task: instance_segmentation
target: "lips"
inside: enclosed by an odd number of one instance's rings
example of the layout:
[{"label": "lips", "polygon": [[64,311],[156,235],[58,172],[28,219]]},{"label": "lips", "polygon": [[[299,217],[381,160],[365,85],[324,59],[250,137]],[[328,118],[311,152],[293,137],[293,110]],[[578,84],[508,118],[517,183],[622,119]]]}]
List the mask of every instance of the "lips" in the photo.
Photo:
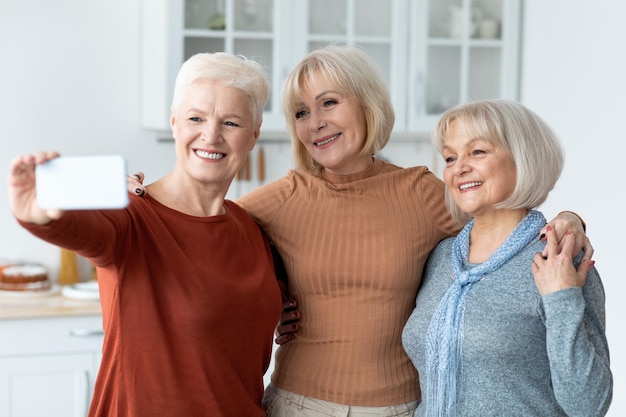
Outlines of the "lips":
[{"label": "lips", "polygon": [[340,136],[340,133],[334,135],[318,141],[314,142],[314,145],[320,147],[332,142]]},{"label": "lips", "polygon": [[201,158],[206,159],[214,160],[218,160],[224,158],[226,155],[222,153],[213,152],[209,152],[200,150],[194,150],[195,154]]},{"label": "lips", "polygon": [[477,187],[482,185],[484,183],[480,182],[469,182],[471,183],[466,183],[459,186],[460,191],[464,191],[468,189]]}]

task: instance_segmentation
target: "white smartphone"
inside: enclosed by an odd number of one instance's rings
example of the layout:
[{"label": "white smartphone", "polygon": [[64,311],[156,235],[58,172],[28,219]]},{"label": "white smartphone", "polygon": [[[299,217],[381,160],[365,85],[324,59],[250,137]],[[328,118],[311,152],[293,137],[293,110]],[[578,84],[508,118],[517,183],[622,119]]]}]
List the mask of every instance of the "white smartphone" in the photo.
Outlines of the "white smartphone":
[{"label": "white smartphone", "polygon": [[36,180],[37,198],[39,206],[45,209],[79,210],[84,209],[117,209],[126,207],[128,203],[126,159],[118,155],[108,155],[106,156],[80,156],[58,157],[36,167]]}]

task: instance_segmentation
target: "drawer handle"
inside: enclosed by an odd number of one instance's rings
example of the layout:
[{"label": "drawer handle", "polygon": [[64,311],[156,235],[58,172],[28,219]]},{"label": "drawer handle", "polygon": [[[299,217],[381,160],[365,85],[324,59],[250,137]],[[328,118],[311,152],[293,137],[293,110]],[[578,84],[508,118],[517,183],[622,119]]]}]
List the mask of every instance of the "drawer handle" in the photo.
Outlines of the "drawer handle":
[{"label": "drawer handle", "polygon": [[104,334],[103,330],[95,329],[74,329],[70,331],[70,335],[76,337],[87,337],[100,336]]}]

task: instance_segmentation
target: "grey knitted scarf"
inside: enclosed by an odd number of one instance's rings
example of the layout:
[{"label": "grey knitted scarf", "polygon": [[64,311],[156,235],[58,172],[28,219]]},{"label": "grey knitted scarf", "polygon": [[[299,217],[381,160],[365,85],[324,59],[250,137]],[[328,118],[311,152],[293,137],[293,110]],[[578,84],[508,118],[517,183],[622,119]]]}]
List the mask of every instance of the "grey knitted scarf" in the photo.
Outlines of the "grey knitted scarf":
[{"label": "grey knitted scarf", "polygon": [[470,268],[465,266],[468,257],[470,232],[474,224],[472,219],[454,240],[452,250],[452,261],[454,269],[454,281],[443,297],[429,324],[426,341],[426,349],[427,391],[425,397],[427,408],[427,417],[456,417],[456,400],[457,396],[456,377],[463,341],[463,320],[467,295],[472,285],[486,275],[496,270],[531,242],[547,222],[540,212],[533,210],[520,222],[504,242],[485,262]]}]

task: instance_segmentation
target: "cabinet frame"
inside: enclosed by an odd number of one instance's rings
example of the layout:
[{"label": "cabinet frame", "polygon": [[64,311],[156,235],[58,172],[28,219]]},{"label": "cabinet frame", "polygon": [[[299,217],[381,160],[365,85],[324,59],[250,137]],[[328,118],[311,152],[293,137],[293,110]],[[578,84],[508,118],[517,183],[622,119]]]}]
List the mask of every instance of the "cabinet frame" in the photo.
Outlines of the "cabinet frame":
[{"label": "cabinet frame", "polygon": [[[321,35],[308,33],[308,12],[310,0],[274,0],[272,31],[262,33],[235,31],[232,22],[234,0],[225,0],[226,26],[223,30],[197,29],[185,29],[185,0],[141,0],[141,94],[142,100],[141,111],[142,125],[155,132],[161,141],[172,141],[169,126],[169,109],[175,76],[184,58],[184,40],[186,36],[201,37],[216,37],[224,40],[225,50],[233,53],[235,39],[263,39],[272,43],[270,110],[265,113],[260,140],[288,140],[281,108],[280,93],[286,75],[308,52],[308,43],[312,41],[345,43],[352,45],[363,43],[381,44],[389,46],[389,90],[396,114],[396,120],[393,135],[395,139],[427,140],[441,112],[430,113],[426,110],[429,81],[429,47],[443,47],[458,48],[460,52],[458,71],[459,103],[471,99],[470,64],[472,50],[494,51],[500,54],[498,97],[519,99],[521,21],[522,17],[522,0],[502,0],[501,35],[499,39],[476,39],[466,35],[458,39],[438,39],[429,37],[429,3],[435,0],[392,0],[385,2],[391,9],[391,33],[387,36],[366,36],[353,33],[354,19],[349,12],[357,12],[359,0],[344,0],[348,10],[346,34]],[[474,0],[449,0],[462,4],[466,14]]]}]

